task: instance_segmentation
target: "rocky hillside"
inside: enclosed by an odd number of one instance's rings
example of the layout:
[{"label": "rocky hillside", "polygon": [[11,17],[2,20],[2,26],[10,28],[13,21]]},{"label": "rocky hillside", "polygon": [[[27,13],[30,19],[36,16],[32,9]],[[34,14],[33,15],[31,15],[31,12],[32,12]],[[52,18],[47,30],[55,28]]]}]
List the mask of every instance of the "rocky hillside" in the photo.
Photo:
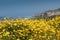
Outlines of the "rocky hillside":
[{"label": "rocky hillside", "polygon": [[34,18],[39,18],[37,19],[44,18],[53,18],[57,16],[60,16],[60,8],[53,10],[49,10],[41,13],[39,14],[34,15]]}]

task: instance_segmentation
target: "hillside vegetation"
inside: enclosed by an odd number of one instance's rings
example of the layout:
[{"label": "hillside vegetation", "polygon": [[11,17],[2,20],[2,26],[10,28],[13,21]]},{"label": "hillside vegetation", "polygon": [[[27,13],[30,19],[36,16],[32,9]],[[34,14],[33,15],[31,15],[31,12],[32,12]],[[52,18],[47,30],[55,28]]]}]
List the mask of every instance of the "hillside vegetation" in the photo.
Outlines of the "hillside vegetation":
[{"label": "hillside vegetation", "polygon": [[47,21],[44,19],[38,19],[40,20],[36,19],[35,20],[31,19],[19,19],[17,18],[16,20],[12,19],[8,19],[4,18],[3,22],[1,19],[0,22],[0,40],[60,40],[60,16],[57,16],[57,17],[50,19]]}]

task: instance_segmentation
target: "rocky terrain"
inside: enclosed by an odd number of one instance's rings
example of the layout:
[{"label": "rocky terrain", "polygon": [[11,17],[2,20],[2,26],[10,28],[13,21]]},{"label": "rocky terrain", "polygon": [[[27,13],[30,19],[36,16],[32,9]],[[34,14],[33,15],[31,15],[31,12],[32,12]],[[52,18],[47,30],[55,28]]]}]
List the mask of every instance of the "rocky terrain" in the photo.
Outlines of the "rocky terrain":
[{"label": "rocky terrain", "polygon": [[40,19],[41,18],[53,18],[57,16],[60,16],[60,8],[53,10],[49,10],[41,13],[39,14],[34,15],[34,18]]}]

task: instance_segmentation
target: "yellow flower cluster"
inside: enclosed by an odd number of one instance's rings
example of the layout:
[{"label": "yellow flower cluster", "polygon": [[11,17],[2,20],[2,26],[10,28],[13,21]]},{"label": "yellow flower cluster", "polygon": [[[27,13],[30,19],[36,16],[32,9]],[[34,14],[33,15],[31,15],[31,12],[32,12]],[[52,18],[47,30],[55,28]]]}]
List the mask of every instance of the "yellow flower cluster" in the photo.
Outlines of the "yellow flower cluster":
[{"label": "yellow flower cluster", "polygon": [[59,16],[57,17],[56,17],[52,19],[47,20],[43,19],[38,19],[40,20],[36,19],[15,19],[17,20],[11,19],[12,20],[4,18],[4,20],[0,20],[0,40],[60,40],[60,16]]}]

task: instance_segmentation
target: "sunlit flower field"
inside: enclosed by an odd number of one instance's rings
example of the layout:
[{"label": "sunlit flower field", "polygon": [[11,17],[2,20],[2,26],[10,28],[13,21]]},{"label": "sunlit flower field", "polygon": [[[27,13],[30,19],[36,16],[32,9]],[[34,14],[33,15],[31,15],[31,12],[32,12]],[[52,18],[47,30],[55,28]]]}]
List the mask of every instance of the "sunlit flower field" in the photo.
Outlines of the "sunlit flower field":
[{"label": "sunlit flower field", "polygon": [[0,20],[0,40],[60,40],[60,16],[47,20],[45,19],[38,19],[40,20],[36,19],[19,19],[17,18],[16,20],[12,19],[8,19],[4,18],[4,20]]}]

